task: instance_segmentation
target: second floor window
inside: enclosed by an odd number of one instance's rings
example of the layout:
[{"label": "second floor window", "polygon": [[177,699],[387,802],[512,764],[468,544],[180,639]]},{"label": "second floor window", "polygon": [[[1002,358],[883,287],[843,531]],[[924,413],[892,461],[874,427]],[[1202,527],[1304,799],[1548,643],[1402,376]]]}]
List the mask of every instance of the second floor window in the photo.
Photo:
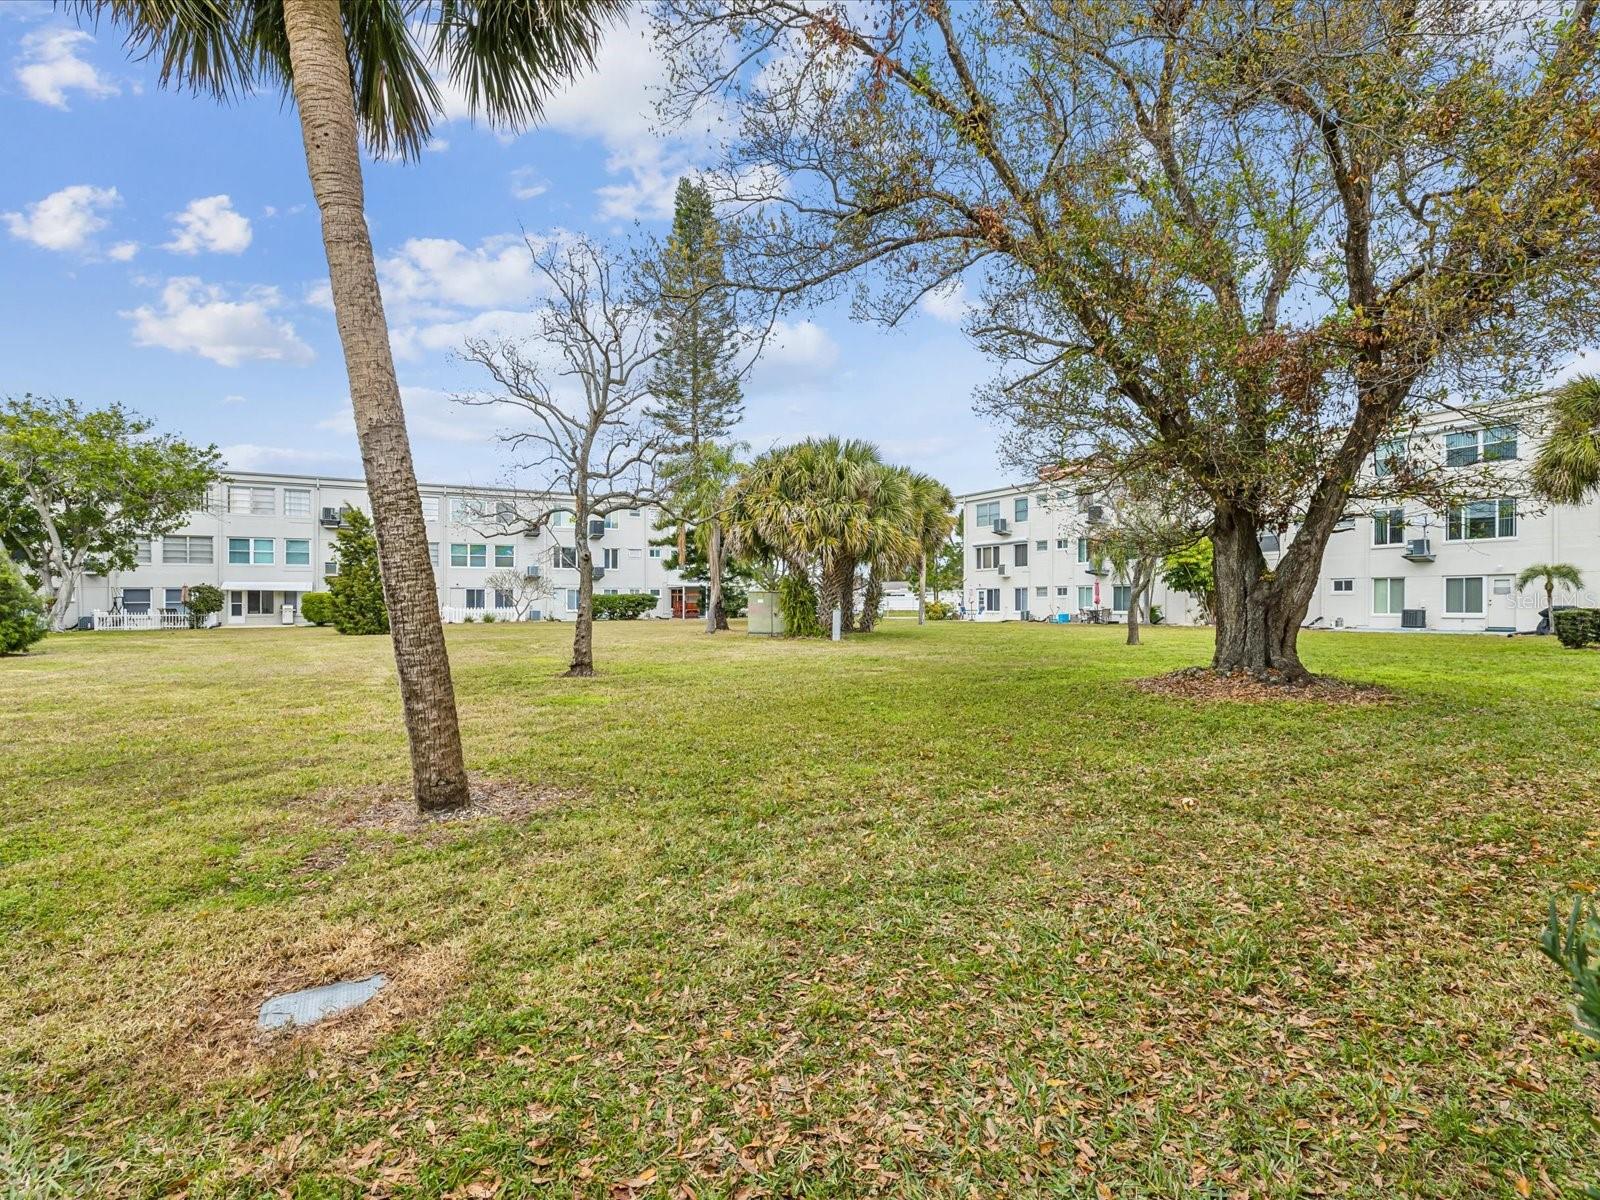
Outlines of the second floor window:
[{"label": "second floor window", "polygon": [[1514,537],[1516,533],[1516,504],[1513,498],[1502,498],[1452,505],[1447,510],[1446,541],[1476,540]]},{"label": "second floor window", "polygon": [[999,567],[1000,546],[978,546],[976,550],[976,569],[992,569]]},{"label": "second floor window", "polygon": [[1504,425],[1474,430],[1454,431],[1445,434],[1446,465],[1453,467],[1467,466],[1482,462],[1510,461],[1518,458],[1518,429],[1514,426]]},{"label": "second floor window", "polygon": [[274,549],[273,538],[230,538],[228,542],[228,560],[230,564],[272,565],[274,561]]},{"label": "second floor window", "polygon": [[494,549],[494,563],[497,568],[515,568],[515,545],[497,544]]},{"label": "second floor window", "polygon": [[236,485],[229,488],[229,512],[233,514],[256,515],[274,515],[274,489],[266,487],[249,487]]},{"label": "second floor window", "polygon": [[453,567],[471,567],[482,568],[487,565],[487,544],[480,544],[453,543],[451,547],[451,563]]},{"label": "second floor window", "polygon": [[576,547],[557,546],[552,549],[552,559],[554,567],[571,569],[576,567],[577,563]]},{"label": "second floor window", "polygon": [[1398,507],[1373,511],[1373,546],[1400,545],[1404,540],[1405,524],[1404,511]]},{"label": "second floor window", "polygon": [[1000,505],[998,501],[978,503],[975,507],[975,518],[978,528],[990,528],[1000,515]]},{"label": "second floor window", "polygon": [[298,566],[309,566],[311,561],[311,544],[309,539],[285,539],[284,545],[285,549],[284,561],[285,565]]}]

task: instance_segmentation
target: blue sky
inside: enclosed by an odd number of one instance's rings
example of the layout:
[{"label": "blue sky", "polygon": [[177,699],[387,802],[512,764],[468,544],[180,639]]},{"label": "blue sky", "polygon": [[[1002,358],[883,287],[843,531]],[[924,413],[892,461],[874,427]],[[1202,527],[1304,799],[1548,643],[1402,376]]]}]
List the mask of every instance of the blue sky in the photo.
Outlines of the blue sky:
[{"label": "blue sky", "polygon": [[[153,68],[128,60],[115,29],[81,29],[45,4],[0,5],[0,92],[8,167],[0,187],[0,341],[5,351],[0,393],[67,394],[91,406],[120,400],[186,437],[222,446],[235,468],[359,473],[319,234],[295,115],[271,95],[230,106],[158,88]],[[470,124],[455,102],[420,162],[366,164],[368,208],[419,472],[431,481],[488,483],[503,478],[508,462],[493,436],[504,417],[451,405],[449,394],[480,381],[449,355],[466,333],[525,329],[532,288],[520,234],[570,230],[608,238],[665,231],[676,179],[699,164],[697,146],[652,129],[650,90],[661,72],[639,27],[614,33],[595,72],[552,101],[544,125],[514,136]],[[959,492],[1000,481],[993,430],[971,412],[971,395],[990,370],[959,333],[960,304],[953,299],[927,308],[897,331],[853,323],[841,306],[819,309],[788,322],[749,381],[743,437],[758,449],[810,434],[835,433],[874,440],[890,459],[931,472]]]}]

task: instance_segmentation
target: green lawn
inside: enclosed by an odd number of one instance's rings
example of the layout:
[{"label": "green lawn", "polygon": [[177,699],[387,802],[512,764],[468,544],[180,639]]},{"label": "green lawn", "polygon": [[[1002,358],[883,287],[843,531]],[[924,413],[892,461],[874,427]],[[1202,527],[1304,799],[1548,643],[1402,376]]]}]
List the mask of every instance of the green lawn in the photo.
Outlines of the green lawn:
[{"label": "green lawn", "polygon": [[[303,629],[50,637],[33,656],[0,662],[0,1195],[843,1196],[1259,1197],[1552,1195],[1598,1176],[1595,1073],[1567,1031],[1560,976],[1535,951],[1547,901],[1597,877],[1600,657],[1533,639],[1307,634],[1311,668],[1395,690],[1387,705],[1192,703],[1136,692],[1128,681],[1206,659],[1208,631],[1159,628],[1128,649],[1116,629],[894,622],[841,646],[704,635],[660,622],[599,626],[597,679],[561,680],[570,627],[473,625],[449,631],[469,757],[475,771],[550,789],[536,814],[388,833],[350,820],[373,789],[403,789],[406,761],[387,642]],[[360,1013],[266,1045],[253,1039],[254,1010],[269,993],[380,969],[395,982]]]}]

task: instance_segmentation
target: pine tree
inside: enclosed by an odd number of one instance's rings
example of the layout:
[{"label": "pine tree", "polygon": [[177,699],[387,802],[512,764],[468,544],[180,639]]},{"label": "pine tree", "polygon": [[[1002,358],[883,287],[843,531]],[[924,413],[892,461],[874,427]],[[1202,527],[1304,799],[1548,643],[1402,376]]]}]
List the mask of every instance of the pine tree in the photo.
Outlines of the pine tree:
[{"label": "pine tree", "polygon": [[389,626],[379,566],[378,548],[371,520],[364,512],[353,508],[343,511],[344,523],[337,535],[338,574],[330,581],[333,624],[341,634],[365,635],[387,633]]},{"label": "pine tree", "polygon": [[655,403],[647,412],[667,436],[669,457],[662,471],[673,493],[669,516],[679,524],[679,548],[686,547],[685,525],[705,531],[708,587],[707,633],[727,628],[726,605],[721,594],[726,573],[718,508],[730,454],[725,442],[742,415],[743,401],[736,360],[742,345],[733,297],[725,285],[723,237],[706,187],[685,177],[676,192],[673,228],[660,264],[662,298],[658,315],[662,349],[651,380]]}]

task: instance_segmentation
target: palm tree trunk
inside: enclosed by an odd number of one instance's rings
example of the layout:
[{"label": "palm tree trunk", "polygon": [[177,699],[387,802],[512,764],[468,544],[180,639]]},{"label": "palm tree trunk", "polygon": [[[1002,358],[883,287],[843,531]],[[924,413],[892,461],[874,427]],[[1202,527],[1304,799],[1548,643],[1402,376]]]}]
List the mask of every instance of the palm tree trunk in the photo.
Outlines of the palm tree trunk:
[{"label": "palm tree trunk", "polygon": [[364,209],[364,193],[349,62],[338,0],[283,0],[283,13],[309,176],[319,209],[334,304],[379,551],[381,573],[410,748],[414,797],[424,812],[466,807],[469,793],[452,682],[420,500]]},{"label": "palm tree trunk", "polygon": [[[1546,588],[1547,598],[1546,618],[1547,624],[1547,634],[1553,635],[1555,631],[1555,619],[1553,603],[1554,579],[1547,576]],[[1513,618],[1513,627],[1517,624]]]},{"label": "palm tree trunk", "polygon": [[926,621],[927,565],[927,554],[925,550],[919,555],[919,587],[918,610],[918,625],[924,625]]},{"label": "palm tree trunk", "polygon": [[726,626],[722,610],[721,572],[722,568],[722,538],[720,522],[714,519],[710,522],[708,541],[708,577],[707,634],[713,634]]}]

